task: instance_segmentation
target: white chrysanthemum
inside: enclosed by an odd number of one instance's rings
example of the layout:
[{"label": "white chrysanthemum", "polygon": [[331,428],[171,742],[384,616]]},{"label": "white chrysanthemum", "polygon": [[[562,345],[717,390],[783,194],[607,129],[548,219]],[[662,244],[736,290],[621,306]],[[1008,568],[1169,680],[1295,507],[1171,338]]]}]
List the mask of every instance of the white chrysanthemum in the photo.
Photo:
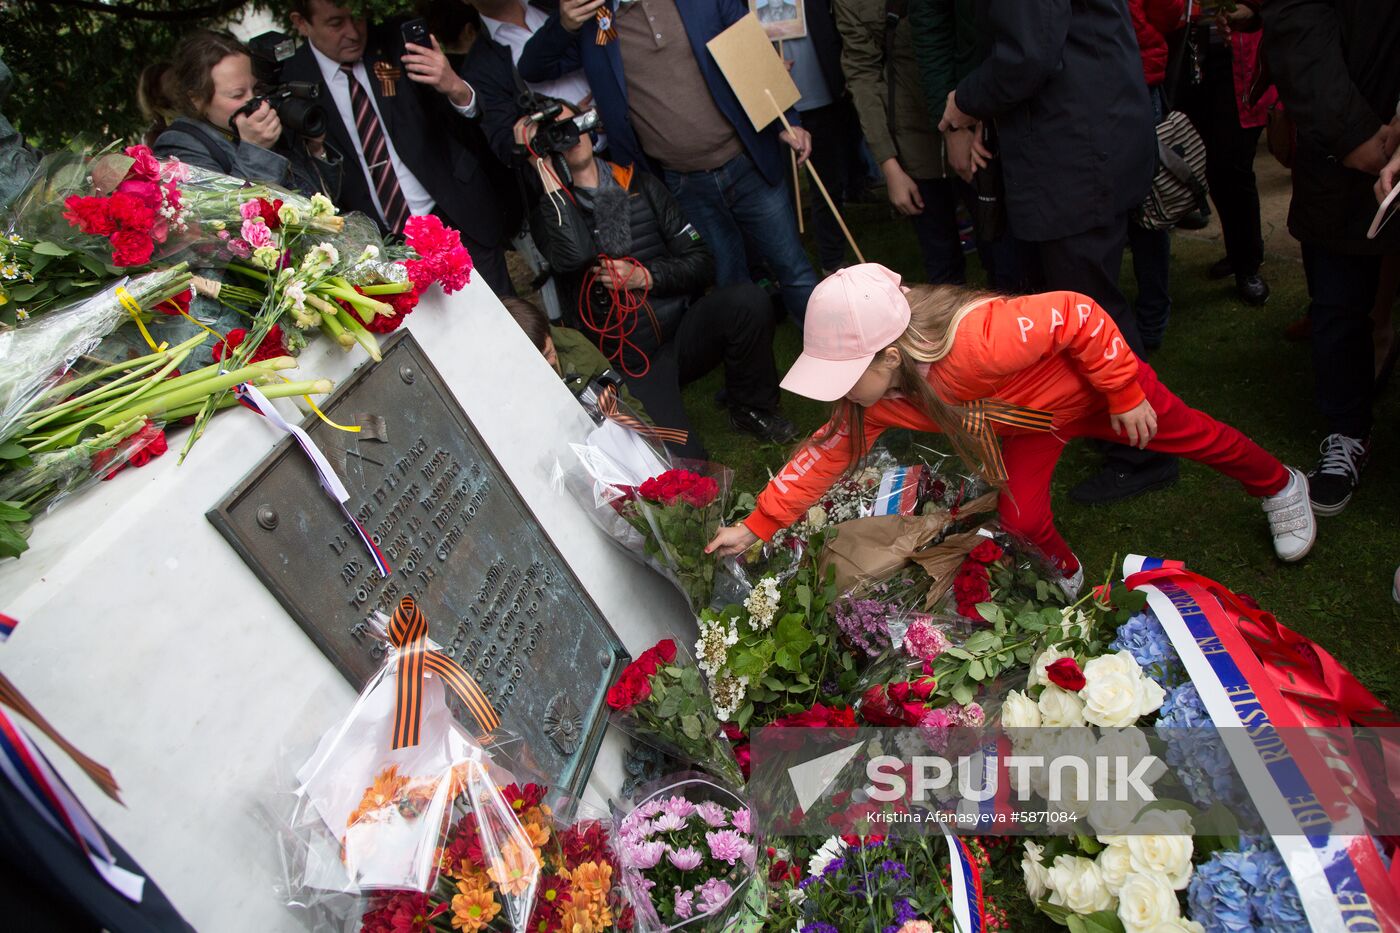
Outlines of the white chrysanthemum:
[{"label": "white chrysanthemum", "polygon": [[827,839],[810,859],[808,865],[807,877],[818,877],[828,864],[841,855],[847,849],[847,844],[838,836],[834,836]]}]

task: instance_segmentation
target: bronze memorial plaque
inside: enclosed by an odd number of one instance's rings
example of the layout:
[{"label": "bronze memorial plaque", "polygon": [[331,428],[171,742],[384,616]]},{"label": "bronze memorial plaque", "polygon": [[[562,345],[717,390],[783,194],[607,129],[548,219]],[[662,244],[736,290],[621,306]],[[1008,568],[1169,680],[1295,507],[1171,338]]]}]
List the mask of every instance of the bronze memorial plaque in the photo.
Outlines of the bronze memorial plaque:
[{"label": "bronze memorial plaque", "polygon": [[[385,650],[366,622],[376,610],[389,614],[404,595],[413,594],[430,622],[430,636],[474,677],[499,711],[505,728],[526,740],[533,763],[561,789],[582,791],[606,727],[605,692],[627,658],[622,644],[524,502],[424,352],[408,331],[399,331],[385,342],[382,363],[363,366],[321,406],[332,422],[362,425],[360,433],[343,432],[311,417],[302,425],[331,462],[351,495],[350,508],[383,552],[393,572],[383,577],[342,512],[319,485],[312,464],[288,436],[207,515],[314,642],[358,689],[381,666]],[[458,708],[464,724],[475,727]]]}]

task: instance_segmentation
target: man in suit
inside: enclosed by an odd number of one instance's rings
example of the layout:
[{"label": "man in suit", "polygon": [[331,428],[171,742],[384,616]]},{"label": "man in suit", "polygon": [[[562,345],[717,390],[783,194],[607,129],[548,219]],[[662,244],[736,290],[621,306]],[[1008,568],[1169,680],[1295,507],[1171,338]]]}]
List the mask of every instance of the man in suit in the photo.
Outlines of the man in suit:
[{"label": "man in suit", "polygon": [[435,213],[460,232],[478,272],[498,295],[514,295],[505,263],[501,211],[488,178],[476,158],[454,134],[441,131],[445,121],[475,117],[477,108],[474,89],[454,72],[435,38],[431,48],[404,45],[396,30],[371,32],[365,21],[334,0],[291,0],[291,21],[307,41],[284,66],[285,79],[318,83],[327,102],[328,135],[348,158],[338,206],[373,217],[387,234],[399,234],[409,216]]},{"label": "man in suit", "polygon": [[[636,0],[622,5],[613,0],[561,0],[559,13],[534,33],[518,60],[519,73],[527,81],[553,80],[582,66],[608,136],[611,159],[626,168],[635,165],[659,175],[715,255],[718,286],[750,281],[744,240],[748,238],[780,282],[787,312],[800,324],[817,277],[801,245],[789,184],[789,145],[803,161],[811,152],[811,139],[794,110],[789,114],[791,133],[775,122],[757,132],[705,44],[750,12],[746,0]],[[607,19],[611,32],[599,32],[599,12]]]},{"label": "man in suit", "polygon": [[[1132,308],[1118,285],[1130,214],[1147,196],[1156,167],[1155,131],[1137,40],[1125,0],[1045,0],[1028,6],[1015,0],[990,0],[973,8],[975,38],[985,54],[959,81],[943,103],[941,129],[945,134],[951,165],[964,164],[980,121],[995,121],[1004,171],[1007,213],[1011,232],[1028,245],[1040,268],[1027,270],[1032,286],[1043,291],[1074,291],[1089,296],[1111,314],[1132,350],[1141,358],[1145,350]],[[1111,502],[1171,485],[1179,475],[1175,457],[1112,444],[1103,468],[1071,489],[1071,499],[1086,504]]]}]

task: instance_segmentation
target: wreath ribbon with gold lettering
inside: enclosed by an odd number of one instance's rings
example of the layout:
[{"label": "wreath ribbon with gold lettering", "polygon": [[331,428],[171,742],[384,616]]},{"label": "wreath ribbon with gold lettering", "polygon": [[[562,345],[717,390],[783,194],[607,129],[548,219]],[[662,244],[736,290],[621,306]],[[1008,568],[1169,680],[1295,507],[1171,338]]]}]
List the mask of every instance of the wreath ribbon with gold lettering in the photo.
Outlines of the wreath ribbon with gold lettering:
[{"label": "wreath ribbon with gold lettering", "polygon": [[392,748],[397,749],[419,744],[423,701],[423,680],[425,672],[431,671],[441,677],[446,685],[462,702],[486,734],[494,731],[500,724],[500,717],[475,680],[455,661],[441,652],[429,648],[427,644],[428,621],[412,596],[405,596],[397,606],[389,626],[389,637],[397,652],[396,686],[397,694]]}]

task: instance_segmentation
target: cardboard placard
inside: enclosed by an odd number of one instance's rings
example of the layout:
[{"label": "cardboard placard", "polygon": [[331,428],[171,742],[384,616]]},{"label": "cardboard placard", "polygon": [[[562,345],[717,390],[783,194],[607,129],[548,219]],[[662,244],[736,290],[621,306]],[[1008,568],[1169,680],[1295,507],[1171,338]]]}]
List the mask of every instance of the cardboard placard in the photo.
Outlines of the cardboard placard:
[{"label": "cardboard placard", "polygon": [[757,17],[771,41],[778,41],[805,37],[807,33],[805,21],[805,0],[749,0],[750,9]]},{"label": "cardboard placard", "polygon": [[750,13],[708,42],[707,47],[731,86],[756,130],[761,130],[798,101],[801,95],[756,15]]}]

